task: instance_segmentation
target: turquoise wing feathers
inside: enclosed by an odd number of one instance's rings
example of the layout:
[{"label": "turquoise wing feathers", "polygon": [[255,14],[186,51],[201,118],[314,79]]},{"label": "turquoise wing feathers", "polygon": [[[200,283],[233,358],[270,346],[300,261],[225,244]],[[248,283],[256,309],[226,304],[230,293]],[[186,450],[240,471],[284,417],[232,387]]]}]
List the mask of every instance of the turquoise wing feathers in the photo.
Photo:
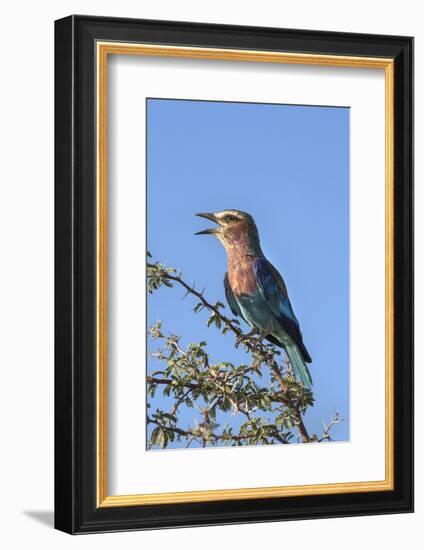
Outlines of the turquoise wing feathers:
[{"label": "turquoise wing feathers", "polygon": [[256,258],[253,263],[253,267],[259,291],[268,305],[272,313],[280,324],[282,329],[290,336],[299,349],[303,357],[304,361],[310,363],[312,360],[303,342],[303,338],[298,321],[294,313],[290,302],[285,284],[281,276],[275,268],[264,257]]},{"label": "turquoise wing feathers", "polygon": [[225,273],[224,280],[224,286],[226,298],[232,312],[236,316],[238,316],[245,320],[241,310],[232,290],[229,282],[228,273]]}]

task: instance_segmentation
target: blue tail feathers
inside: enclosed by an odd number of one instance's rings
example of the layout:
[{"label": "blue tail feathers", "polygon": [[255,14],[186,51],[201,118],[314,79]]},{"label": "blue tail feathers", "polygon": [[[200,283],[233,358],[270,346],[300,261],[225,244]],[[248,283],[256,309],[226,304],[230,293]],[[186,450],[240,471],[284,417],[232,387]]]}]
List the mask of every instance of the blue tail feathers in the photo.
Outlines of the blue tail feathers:
[{"label": "blue tail feathers", "polygon": [[293,343],[294,344],[287,345],[285,349],[289,359],[295,375],[297,379],[299,379],[307,389],[311,389],[312,384],[313,384],[311,375],[309,370],[297,346]]}]

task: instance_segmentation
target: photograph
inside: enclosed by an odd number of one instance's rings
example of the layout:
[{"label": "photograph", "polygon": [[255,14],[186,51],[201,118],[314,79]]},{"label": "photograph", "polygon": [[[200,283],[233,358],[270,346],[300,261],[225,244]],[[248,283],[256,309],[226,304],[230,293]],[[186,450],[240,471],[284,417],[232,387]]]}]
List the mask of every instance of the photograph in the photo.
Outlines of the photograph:
[{"label": "photograph", "polygon": [[348,5],[331,1],[274,2],[163,0],[159,2],[20,0],[3,4],[1,103],[2,152],[0,194],[1,254],[0,345],[2,425],[0,547],[6,550],[221,550],[262,550],[265,544],[285,550],[416,550],[424,536],[424,477],[418,464],[424,464],[424,400],[419,397],[424,371],[424,337],[424,186],[424,146],[424,26],[420,2],[382,3],[358,0]]},{"label": "photograph", "polygon": [[349,362],[349,106],[326,106],[146,98],[147,291],[146,446],[151,450],[341,442],[350,441]]},{"label": "photograph", "polygon": [[143,18],[69,15],[55,22],[55,528],[72,534],[268,522],[411,512],[413,508],[413,37],[390,33],[382,36],[371,24],[368,34],[295,27],[216,24]]}]

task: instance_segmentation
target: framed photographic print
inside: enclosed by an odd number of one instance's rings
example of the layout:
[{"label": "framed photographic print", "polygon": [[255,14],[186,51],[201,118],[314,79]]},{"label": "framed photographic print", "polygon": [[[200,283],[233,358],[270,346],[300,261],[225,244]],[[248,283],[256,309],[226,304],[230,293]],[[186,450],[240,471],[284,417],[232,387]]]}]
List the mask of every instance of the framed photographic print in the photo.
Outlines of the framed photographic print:
[{"label": "framed photographic print", "polygon": [[78,533],[404,512],[413,509],[413,392],[413,247],[412,38],[400,37],[76,16],[55,21],[55,210],[56,214],[55,527],[70,533]]}]

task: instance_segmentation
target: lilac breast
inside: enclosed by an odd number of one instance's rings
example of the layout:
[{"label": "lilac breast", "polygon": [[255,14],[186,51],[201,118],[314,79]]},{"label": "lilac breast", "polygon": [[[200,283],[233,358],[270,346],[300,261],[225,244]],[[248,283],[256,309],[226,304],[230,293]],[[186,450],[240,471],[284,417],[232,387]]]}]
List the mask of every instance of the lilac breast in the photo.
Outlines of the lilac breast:
[{"label": "lilac breast", "polygon": [[237,296],[244,295],[251,295],[257,292],[257,288],[256,280],[253,269],[251,257],[245,256],[239,256],[235,254],[228,254],[228,269],[229,281],[234,294]]}]

